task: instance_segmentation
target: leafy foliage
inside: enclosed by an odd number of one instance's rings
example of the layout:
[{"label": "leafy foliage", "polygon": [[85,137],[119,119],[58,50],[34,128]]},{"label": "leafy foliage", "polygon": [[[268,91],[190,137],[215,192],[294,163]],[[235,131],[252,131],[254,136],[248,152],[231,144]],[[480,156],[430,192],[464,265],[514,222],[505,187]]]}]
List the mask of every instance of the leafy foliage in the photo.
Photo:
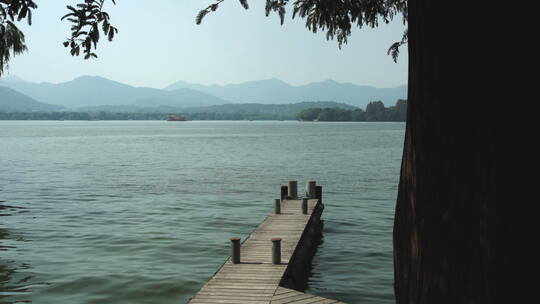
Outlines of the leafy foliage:
[{"label": "leafy foliage", "polygon": [[[110,42],[118,31],[116,27],[112,26],[110,22],[110,17],[108,13],[102,10],[105,0],[84,0],[84,2],[78,4],[74,7],[70,5],[67,6],[69,13],[63,16],[60,20],[66,20],[72,23],[71,29],[72,35],[62,44],[66,47],[70,47],[70,52],[72,56],[79,56],[82,47],[85,59],[97,58],[97,54],[92,51],[92,48],[97,50],[97,44],[100,38],[100,29]],[[115,4],[115,0],[110,0]]]},{"label": "leafy foliage", "polygon": [[[92,50],[95,50],[100,39],[100,31],[111,41],[118,32],[117,28],[111,25],[109,14],[102,9],[107,0],[85,0],[75,6],[67,5],[68,13],[60,20],[67,20],[72,23],[71,30],[71,37],[66,39],[63,45],[70,48],[71,55],[76,56],[80,55],[82,49],[85,59],[96,58],[97,54]],[[2,75],[10,60],[14,56],[20,54],[27,50],[24,33],[18,29],[14,22],[20,22],[25,18],[30,26],[32,22],[32,10],[37,8],[36,3],[32,0],[0,0],[0,76]],[[116,0],[111,0],[114,5]]]},{"label": "leafy foliage", "polygon": [[[209,13],[217,10],[220,4],[226,0],[216,0],[216,2],[210,5],[204,9],[199,12],[196,17],[196,24],[201,24],[202,21],[205,16]],[[244,9],[248,9],[249,7],[247,0],[239,0],[240,3]]]},{"label": "leafy foliage", "polygon": [[386,109],[384,105],[381,101],[377,101],[373,102],[370,102],[366,107],[366,120],[369,121],[380,121],[385,119]]},{"label": "leafy foliage", "polygon": [[18,29],[14,22],[18,22],[26,19],[30,26],[32,22],[32,10],[38,7],[32,0],[0,0],[0,77],[4,72],[5,67],[7,67],[10,60],[13,56],[18,55],[27,50],[24,33]]},{"label": "leafy foliage", "polygon": [[303,121],[405,121],[407,108],[406,104],[406,100],[398,100],[394,106],[387,108],[384,105],[381,101],[370,102],[367,106],[365,111],[361,109],[322,108],[312,108],[304,110],[298,114],[296,118]]},{"label": "leafy foliage", "polygon": [[396,42],[391,45],[388,50],[387,54],[392,56],[392,59],[396,62],[399,55],[399,49],[400,47],[408,42],[408,30],[405,30],[405,31],[402,37],[401,41]]},{"label": "leafy foliage", "polygon": [[[279,15],[281,24],[285,23],[284,22],[287,6],[292,2],[292,18],[298,16],[305,19],[305,24],[308,29],[314,33],[320,30],[326,31],[326,39],[336,39],[340,48],[344,44],[346,44],[351,33],[351,29],[355,25],[360,28],[364,26],[377,27],[381,21],[388,24],[395,17],[400,14],[403,16],[403,23],[405,24],[407,20],[407,0],[297,0],[293,1],[285,0],[266,0],[265,12],[267,17],[271,12],[275,12]],[[407,31],[405,31],[401,40],[391,45],[387,53],[396,61],[399,54],[399,47],[407,43]],[[196,19],[196,23],[200,24],[205,16],[209,13],[215,11],[224,0],[216,0],[215,3],[200,11]],[[247,0],[240,0],[240,2],[246,10],[248,7]]]}]

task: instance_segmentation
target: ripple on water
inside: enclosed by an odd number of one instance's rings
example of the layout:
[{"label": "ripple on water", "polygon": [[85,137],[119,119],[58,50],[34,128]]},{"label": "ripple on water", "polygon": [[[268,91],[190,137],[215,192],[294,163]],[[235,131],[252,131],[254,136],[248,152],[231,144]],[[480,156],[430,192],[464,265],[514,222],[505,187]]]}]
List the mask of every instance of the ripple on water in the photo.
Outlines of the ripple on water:
[{"label": "ripple on water", "polygon": [[393,303],[392,224],[403,138],[403,124],[392,123],[348,124],[302,124],[290,122],[192,122],[188,124],[169,124],[160,122],[0,122],[0,141],[0,220],[0,303],[184,303],[207,281],[229,254],[229,237],[234,236],[246,237],[273,209],[273,198],[279,197],[279,185],[291,179],[298,179],[300,184],[313,179],[323,186],[325,208],[324,237],[314,261],[308,292],[350,303]]}]

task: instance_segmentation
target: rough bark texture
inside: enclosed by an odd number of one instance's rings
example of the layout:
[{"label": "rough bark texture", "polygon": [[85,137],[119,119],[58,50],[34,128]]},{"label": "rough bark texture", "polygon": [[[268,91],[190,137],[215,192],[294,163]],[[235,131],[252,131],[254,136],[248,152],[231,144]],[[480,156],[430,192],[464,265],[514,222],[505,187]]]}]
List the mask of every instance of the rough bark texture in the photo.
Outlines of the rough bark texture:
[{"label": "rough bark texture", "polygon": [[394,227],[395,293],[397,303],[495,303],[495,188],[494,184],[495,110],[489,99],[490,81],[489,62],[484,50],[487,39],[488,24],[483,22],[483,13],[470,3],[451,1],[411,0],[409,4],[409,83],[407,125]]}]

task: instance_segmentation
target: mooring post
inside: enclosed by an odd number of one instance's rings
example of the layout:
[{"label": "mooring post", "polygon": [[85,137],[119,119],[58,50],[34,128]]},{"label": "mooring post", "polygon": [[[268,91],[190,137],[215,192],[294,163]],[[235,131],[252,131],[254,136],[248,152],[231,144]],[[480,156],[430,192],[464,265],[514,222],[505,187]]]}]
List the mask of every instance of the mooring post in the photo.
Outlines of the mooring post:
[{"label": "mooring post", "polygon": [[309,181],[307,185],[307,196],[310,198],[315,198],[316,196],[316,181]]},{"label": "mooring post", "polygon": [[288,193],[288,189],[287,185],[282,185],[281,188],[281,200],[283,200],[287,197]]},{"label": "mooring post", "polygon": [[316,186],[315,191],[315,198],[317,198],[321,204],[322,202],[322,186]]},{"label": "mooring post", "polygon": [[298,197],[297,192],[297,181],[293,180],[288,182],[288,196],[294,199]]},{"label": "mooring post", "polygon": [[236,237],[234,237],[230,239],[232,248],[232,257],[231,255],[232,263],[235,264],[240,264],[240,238]]},{"label": "mooring post", "polygon": [[281,199],[275,199],[275,214],[280,214],[281,212]]},{"label": "mooring post", "polygon": [[276,265],[282,264],[281,263],[281,238],[273,238],[271,239],[272,243],[272,263]]},{"label": "mooring post", "polygon": [[302,198],[302,214],[307,214],[308,212],[308,198]]}]

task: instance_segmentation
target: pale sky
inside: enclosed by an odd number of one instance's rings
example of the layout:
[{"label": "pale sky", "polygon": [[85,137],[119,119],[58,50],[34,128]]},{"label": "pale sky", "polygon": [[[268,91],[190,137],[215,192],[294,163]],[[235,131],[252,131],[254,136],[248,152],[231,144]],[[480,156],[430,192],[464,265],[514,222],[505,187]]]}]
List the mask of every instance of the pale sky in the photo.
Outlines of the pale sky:
[{"label": "pale sky", "polygon": [[83,1],[49,0],[37,0],[38,8],[34,13],[32,27],[18,23],[25,33],[29,52],[12,59],[7,75],[15,75],[29,81],[63,82],[82,75],[97,75],[132,85],[162,88],[178,80],[204,84],[227,84],[275,77],[294,85],[300,85],[332,78],[337,81],[380,87],[394,87],[407,83],[407,49],[403,46],[397,65],[386,53],[389,46],[400,39],[404,29],[401,16],[388,25],[382,23],[378,29],[363,28],[354,30],[348,44],[339,49],[336,41],[327,41],[324,33],[313,34],[305,28],[303,19],[291,20],[291,13],[287,15],[284,26],[280,26],[277,14],[264,17],[264,0],[249,0],[250,10],[244,10],[236,0],[225,1],[217,11],[206,16],[201,26],[194,23],[197,12],[213,1],[207,0],[117,0],[116,7],[109,1],[107,7],[112,19],[112,24],[120,30],[112,44],[103,38],[97,49],[99,59],[85,60],[80,57],[72,57],[62,43],[69,34],[69,22],[59,20],[66,12],[65,6]]}]

